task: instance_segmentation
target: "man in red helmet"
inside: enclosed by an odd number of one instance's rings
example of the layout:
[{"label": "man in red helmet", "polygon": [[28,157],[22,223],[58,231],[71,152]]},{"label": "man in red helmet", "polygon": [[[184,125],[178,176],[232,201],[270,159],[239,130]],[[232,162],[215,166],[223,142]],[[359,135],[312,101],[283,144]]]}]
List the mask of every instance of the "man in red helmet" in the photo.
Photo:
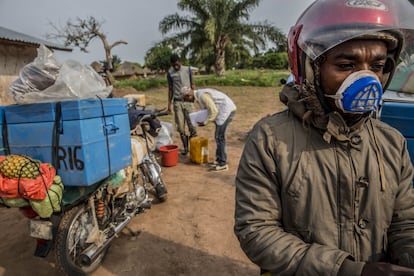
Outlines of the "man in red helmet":
[{"label": "man in red helmet", "polygon": [[240,162],[236,178],[235,232],[246,255],[264,271],[276,275],[414,275],[414,194],[413,183],[414,171],[407,149],[406,140],[398,131],[373,117],[381,101],[383,89],[387,87],[404,46],[404,36],[414,29],[414,6],[407,1],[385,0],[320,0],[314,2],[301,16],[290,32],[288,42],[290,66],[295,81],[286,85],[280,95],[281,101],[286,104],[287,110],[259,120],[249,135]]}]

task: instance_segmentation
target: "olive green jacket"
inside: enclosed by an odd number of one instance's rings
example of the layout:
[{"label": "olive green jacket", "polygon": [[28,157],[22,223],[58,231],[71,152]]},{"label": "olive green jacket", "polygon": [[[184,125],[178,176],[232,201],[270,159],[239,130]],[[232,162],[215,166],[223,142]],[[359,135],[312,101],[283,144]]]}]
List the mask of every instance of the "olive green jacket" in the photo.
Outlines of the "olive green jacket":
[{"label": "olive green jacket", "polygon": [[236,178],[235,232],[246,255],[261,268],[269,271],[274,275],[360,275],[365,262],[387,261],[397,264],[414,267],[414,208],[413,171],[404,137],[396,130],[380,121],[369,117],[363,119],[352,128],[348,128],[339,113],[331,113],[324,127],[317,127],[313,124],[307,125],[300,119],[305,108],[298,103],[294,103],[289,109],[263,119],[257,123],[249,135],[240,162]]}]

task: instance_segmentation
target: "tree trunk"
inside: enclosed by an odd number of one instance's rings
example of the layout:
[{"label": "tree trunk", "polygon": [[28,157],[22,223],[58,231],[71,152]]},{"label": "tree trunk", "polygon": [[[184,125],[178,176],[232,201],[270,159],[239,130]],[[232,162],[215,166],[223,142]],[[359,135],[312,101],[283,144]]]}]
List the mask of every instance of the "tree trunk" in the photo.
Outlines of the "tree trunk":
[{"label": "tree trunk", "polygon": [[220,77],[224,77],[225,73],[225,43],[223,40],[219,40],[216,47],[215,46],[216,57],[214,67],[215,67],[216,75]]},{"label": "tree trunk", "polygon": [[115,83],[115,79],[112,74],[113,69],[111,53],[111,49],[106,42],[105,44],[104,42],[105,49],[105,53],[107,65],[105,69],[105,72],[109,80],[111,85],[112,85]]}]

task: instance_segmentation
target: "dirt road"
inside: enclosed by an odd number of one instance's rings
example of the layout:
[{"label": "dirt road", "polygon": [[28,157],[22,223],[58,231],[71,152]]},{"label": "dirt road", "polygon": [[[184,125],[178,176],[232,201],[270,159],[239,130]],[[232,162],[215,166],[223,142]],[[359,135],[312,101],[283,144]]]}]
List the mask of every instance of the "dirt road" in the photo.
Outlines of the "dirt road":
[{"label": "dirt road", "polygon": [[[203,276],[232,275],[259,275],[259,269],[249,261],[242,251],[233,232],[235,179],[238,162],[243,148],[245,135],[254,122],[269,112],[274,112],[278,105],[273,88],[265,88],[260,91],[261,95],[259,105],[261,110],[252,109],[250,113],[239,109],[234,120],[229,129],[227,147],[230,170],[225,172],[208,172],[206,166],[191,163],[187,157],[181,157],[177,166],[163,168],[164,178],[169,191],[169,197],[166,202],[155,205],[142,215],[136,216],[128,226],[112,243],[107,255],[99,269],[92,276],[123,275],[199,275]],[[0,275],[12,276],[17,275],[59,275],[54,268],[53,252],[46,258],[33,257],[35,242],[28,234],[28,221],[15,209],[0,208]],[[214,126],[208,126],[199,130],[199,136],[209,137],[209,154],[213,159],[215,148],[213,137]],[[229,93],[238,106],[242,107],[248,100],[249,95],[238,89]]]}]

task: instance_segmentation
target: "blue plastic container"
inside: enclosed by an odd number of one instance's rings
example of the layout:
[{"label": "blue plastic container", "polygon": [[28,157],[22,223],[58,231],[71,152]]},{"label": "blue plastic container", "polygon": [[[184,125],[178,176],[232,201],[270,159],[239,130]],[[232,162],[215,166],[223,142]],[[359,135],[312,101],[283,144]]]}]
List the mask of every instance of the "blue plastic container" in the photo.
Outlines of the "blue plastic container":
[{"label": "blue plastic container", "polygon": [[399,130],[403,134],[407,141],[408,149],[412,163],[414,164],[414,102],[405,102],[387,101],[382,104],[380,115],[380,120]]},{"label": "blue plastic container", "polygon": [[7,106],[4,110],[6,120],[10,153],[27,155],[44,162],[50,163],[54,165],[65,186],[89,186],[118,171],[132,163],[129,124],[126,99],[112,98],[110,99],[93,99],[64,101],[60,103],[47,103],[16,105]]},{"label": "blue plastic container", "polygon": [[410,137],[414,138],[414,102],[384,102],[382,106],[380,116],[381,120],[392,126],[396,128],[406,137]]}]

